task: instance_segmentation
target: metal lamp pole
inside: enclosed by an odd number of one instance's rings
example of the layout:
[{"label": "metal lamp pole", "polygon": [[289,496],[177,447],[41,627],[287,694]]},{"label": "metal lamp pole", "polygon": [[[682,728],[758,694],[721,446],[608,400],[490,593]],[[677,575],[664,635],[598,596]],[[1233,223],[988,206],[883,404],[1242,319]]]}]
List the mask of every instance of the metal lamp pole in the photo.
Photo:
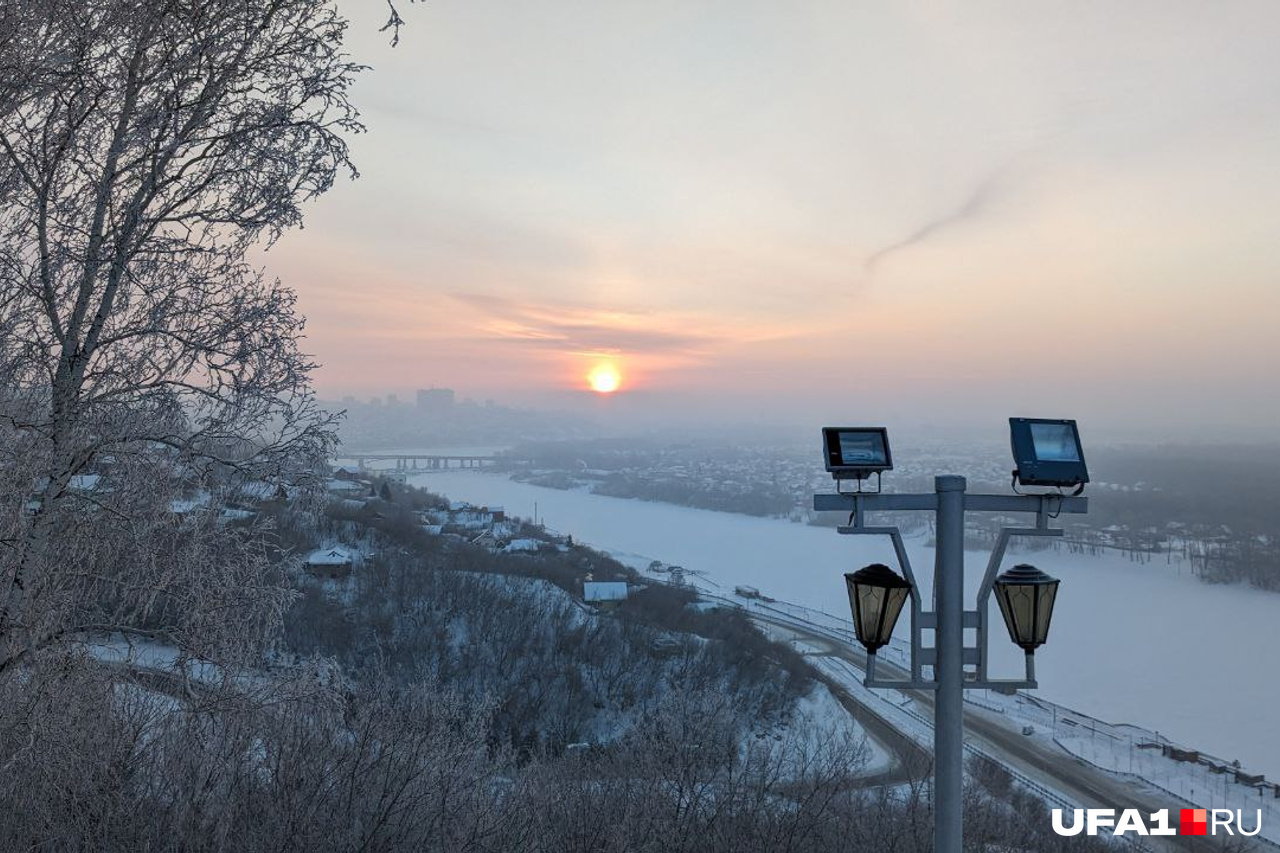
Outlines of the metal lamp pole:
[{"label": "metal lamp pole", "polygon": [[935,490],[938,496],[934,586],[935,590],[937,660],[934,669],[936,685],[935,718],[934,853],[960,853],[962,845],[963,719],[964,672],[963,667],[964,508],[965,478],[957,476],[935,477]]},{"label": "metal lamp pole", "polygon": [[[1024,679],[992,679],[988,677],[989,601],[1000,564],[1011,536],[1061,536],[1063,531],[1048,524],[1061,513],[1087,513],[1087,498],[1058,495],[968,495],[966,479],[960,475],[936,476],[933,494],[890,494],[863,492],[814,495],[814,510],[850,512],[850,524],[836,529],[842,534],[889,536],[911,590],[911,670],[907,679],[889,679],[877,674],[875,652],[869,653],[865,684],[870,687],[935,690],[934,753],[934,853],[961,853],[963,840],[962,792],[963,778],[963,691],[967,689],[994,689],[1005,692],[1037,687],[1032,654],[1026,654]],[[924,610],[899,528],[892,526],[867,526],[864,516],[869,511],[930,511],[935,513],[936,532],[933,611]],[[1035,527],[1003,527],[979,588],[975,610],[964,609],[964,552],[965,512],[1036,513]],[[965,646],[964,629],[976,629],[977,645]],[[924,630],[934,631],[934,646],[924,646]],[[923,675],[925,666],[932,667],[932,678]]]}]

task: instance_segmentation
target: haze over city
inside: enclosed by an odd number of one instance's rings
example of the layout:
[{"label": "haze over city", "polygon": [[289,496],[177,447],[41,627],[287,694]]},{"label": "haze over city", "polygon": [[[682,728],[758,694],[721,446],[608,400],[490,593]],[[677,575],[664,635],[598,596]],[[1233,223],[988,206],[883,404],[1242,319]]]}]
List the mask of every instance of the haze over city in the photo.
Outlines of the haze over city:
[{"label": "haze over city", "polygon": [[550,408],[582,406],[591,369],[608,362],[621,374],[617,398],[606,411],[649,422],[743,418],[799,424],[849,418],[987,424],[1013,413],[1078,416],[1097,436],[1269,441],[1280,410],[1270,387],[1280,345],[1270,329],[1279,308],[1280,245],[1273,239],[1280,207],[1280,59],[1271,42],[1280,11],[1270,3],[1031,7],[1006,4],[798,4],[570,3],[536,7],[488,3],[436,3],[397,48],[387,45],[379,4],[348,2],[353,57],[373,66],[355,85],[369,133],[352,142],[361,179],[339,185],[267,257],[268,270],[300,290],[321,395],[360,397],[444,384],[471,398]]}]

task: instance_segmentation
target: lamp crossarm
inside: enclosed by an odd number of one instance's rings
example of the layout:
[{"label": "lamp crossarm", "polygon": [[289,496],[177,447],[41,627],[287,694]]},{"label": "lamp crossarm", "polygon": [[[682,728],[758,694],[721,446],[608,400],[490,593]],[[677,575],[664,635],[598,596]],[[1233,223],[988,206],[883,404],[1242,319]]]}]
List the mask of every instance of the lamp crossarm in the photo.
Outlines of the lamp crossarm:
[{"label": "lamp crossarm", "polygon": [[[1061,537],[1064,531],[1049,525],[1050,520],[1062,514],[1085,514],[1088,509],[1088,498],[1055,494],[1035,495],[1002,495],[964,494],[964,512],[1035,513],[1036,527],[1003,527],[990,557],[978,593],[975,611],[965,611],[964,626],[977,628],[977,645],[963,649],[965,662],[976,666],[975,677],[966,679],[964,689],[1033,689],[1037,687],[1032,656],[1025,656],[1025,679],[991,679],[988,672],[990,623],[989,604],[996,576],[1011,538],[1015,536],[1040,537]],[[896,681],[879,679],[869,672],[865,682],[867,686],[900,689],[933,689],[937,684],[923,676],[923,667],[935,663],[934,649],[923,646],[923,630],[937,628],[936,613],[925,611],[899,528],[895,526],[867,526],[865,513],[876,511],[938,511],[938,494],[867,493],[814,494],[814,511],[841,511],[850,513],[851,524],[837,527],[837,532],[846,535],[886,535],[890,537],[899,563],[910,586],[911,608],[911,672],[908,680]]]},{"label": "lamp crossarm", "polygon": [[[877,654],[868,654],[866,658],[865,676],[862,683],[867,687],[900,690],[936,690],[938,686],[936,679],[902,673],[907,677],[899,678],[885,677],[881,675]],[[1011,692],[1018,689],[1033,689],[1038,686],[1034,676],[1033,659],[1029,657],[1027,675],[1024,679],[988,679],[973,672],[974,677],[966,678],[963,684],[963,689],[968,690],[980,689],[1001,692]],[[977,649],[966,647],[966,652],[976,654]],[[892,664],[886,665],[900,672],[901,670]]]},{"label": "lamp crossarm", "polygon": [[[1021,689],[1036,689],[1039,683],[1035,680],[1017,679],[967,679],[962,686],[966,690],[993,690],[997,692],[1010,692]],[[881,689],[908,690],[936,690],[938,686],[936,680],[926,679],[914,680],[904,679],[900,680],[866,677],[862,683],[867,687]]]},{"label": "lamp crossarm", "polygon": [[[1046,521],[1061,514],[1087,514],[1088,497],[1053,495],[1003,495],[965,494],[964,511],[1011,513],[1033,513],[1044,516]],[[912,494],[898,493],[823,493],[814,495],[814,509],[819,512],[886,511],[937,511],[937,495],[933,493]]]}]

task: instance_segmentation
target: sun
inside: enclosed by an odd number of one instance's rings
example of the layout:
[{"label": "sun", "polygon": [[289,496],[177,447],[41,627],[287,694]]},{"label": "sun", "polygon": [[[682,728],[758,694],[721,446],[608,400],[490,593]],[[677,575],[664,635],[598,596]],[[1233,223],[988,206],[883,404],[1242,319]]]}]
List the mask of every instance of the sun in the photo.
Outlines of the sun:
[{"label": "sun", "polygon": [[612,364],[604,363],[594,367],[588,375],[588,381],[592,390],[601,394],[609,394],[615,392],[621,384],[621,377],[616,367]]}]

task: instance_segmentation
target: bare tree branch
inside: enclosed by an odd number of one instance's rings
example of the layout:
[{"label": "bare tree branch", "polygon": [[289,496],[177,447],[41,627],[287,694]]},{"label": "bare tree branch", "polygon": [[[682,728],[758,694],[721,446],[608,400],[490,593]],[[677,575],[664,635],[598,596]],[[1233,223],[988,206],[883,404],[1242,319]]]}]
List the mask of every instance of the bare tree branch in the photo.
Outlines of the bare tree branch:
[{"label": "bare tree branch", "polygon": [[10,0],[0,13],[0,542],[0,670],[95,630],[157,630],[204,655],[248,649],[268,635],[287,599],[277,566],[254,529],[230,528],[219,519],[219,497],[255,480],[309,486],[335,440],[332,419],[317,406],[309,379],[315,362],[300,349],[304,325],[293,291],[251,267],[249,254],[301,222],[302,205],[326,191],[340,174],[355,175],[346,138],[363,130],[347,92],[360,68],[342,50],[346,24],[332,0]]}]

